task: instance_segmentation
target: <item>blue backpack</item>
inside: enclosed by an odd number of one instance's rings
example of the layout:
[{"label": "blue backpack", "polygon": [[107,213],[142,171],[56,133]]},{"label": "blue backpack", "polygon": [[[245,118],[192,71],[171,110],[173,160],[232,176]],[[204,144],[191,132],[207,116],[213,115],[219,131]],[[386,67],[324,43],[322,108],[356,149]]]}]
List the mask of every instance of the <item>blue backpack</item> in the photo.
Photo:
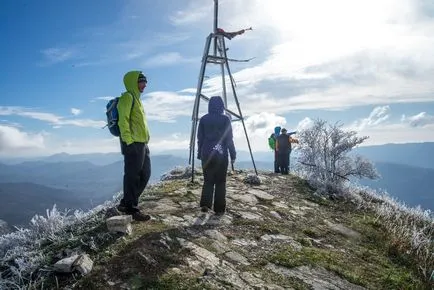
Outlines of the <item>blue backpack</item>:
[{"label": "blue backpack", "polygon": [[[119,115],[117,107],[119,99],[119,97],[117,97],[112,99],[107,103],[106,108],[107,124],[102,128],[108,127],[109,130],[112,135],[118,137],[120,136],[120,130],[118,124]],[[130,115],[134,106],[134,96],[131,108]]]}]

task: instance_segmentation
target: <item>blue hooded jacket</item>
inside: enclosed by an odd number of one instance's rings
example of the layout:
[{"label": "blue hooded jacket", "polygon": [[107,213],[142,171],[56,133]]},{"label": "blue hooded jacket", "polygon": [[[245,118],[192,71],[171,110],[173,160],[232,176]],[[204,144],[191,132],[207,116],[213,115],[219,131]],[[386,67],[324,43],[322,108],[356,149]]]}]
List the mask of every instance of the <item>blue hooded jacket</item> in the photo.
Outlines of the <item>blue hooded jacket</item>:
[{"label": "blue hooded jacket", "polygon": [[276,138],[280,135],[281,127],[280,126],[276,126],[274,129],[274,133]]},{"label": "blue hooded jacket", "polygon": [[215,96],[210,98],[208,106],[208,113],[201,118],[199,122],[197,138],[198,140],[198,159],[207,160],[208,158],[216,156],[228,160],[228,149],[229,151],[231,160],[236,160],[236,151],[234,146],[232,128],[230,119],[224,114],[224,104],[222,98],[218,96]]}]

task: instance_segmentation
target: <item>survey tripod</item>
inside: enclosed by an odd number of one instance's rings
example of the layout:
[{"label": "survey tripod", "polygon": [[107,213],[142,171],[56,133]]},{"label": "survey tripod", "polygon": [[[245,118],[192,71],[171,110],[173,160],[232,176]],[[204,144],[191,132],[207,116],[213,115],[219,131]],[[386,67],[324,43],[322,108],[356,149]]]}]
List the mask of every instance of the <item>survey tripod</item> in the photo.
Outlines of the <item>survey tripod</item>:
[{"label": "survey tripod", "polygon": [[[218,27],[218,0],[214,0],[214,30],[206,39],[199,76],[196,94],[192,116],[192,124],[190,140],[190,146],[189,165],[191,165],[192,171],[192,183],[194,180],[194,162],[196,155],[195,148],[197,129],[199,119],[198,114],[199,114],[200,100],[210,101],[210,98],[201,93],[202,91],[206,68],[207,64],[215,64],[220,65],[221,69],[222,87],[222,92],[225,109],[225,114],[229,116],[232,121],[241,121],[243,126],[244,131],[251,158],[256,175],[258,174],[253,156],[249,139],[235,88],[235,82],[232,76],[229,65],[229,61],[238,61],[227,58],[227,50],[225,42],[225,34]],[[238,113],[228,110],[227,103],[226,72],[229,78],[231,90],[238,110]],[[210,55],[210,50],[213,43],[213,53]],[[233,116],[237,119],[232,119]]]}]

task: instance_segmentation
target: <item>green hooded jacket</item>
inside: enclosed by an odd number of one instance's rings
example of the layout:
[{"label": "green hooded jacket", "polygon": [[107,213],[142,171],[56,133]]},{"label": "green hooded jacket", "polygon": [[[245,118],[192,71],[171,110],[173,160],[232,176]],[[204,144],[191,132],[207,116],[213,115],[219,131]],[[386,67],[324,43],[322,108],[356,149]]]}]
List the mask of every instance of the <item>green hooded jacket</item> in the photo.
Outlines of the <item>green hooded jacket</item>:
[{"label": "green hooded jacket", "polygon": [[[138,77],[141,71],[130,71],[124,75],[123,80],[126,90],[119,99],[117,107],[119,115],[118,125],[120,130],[120,139],[128,145],[134,142],[142,142],[146,144],[149,143],[150,135],[143,106],[140,97],[140,92],[138,88]],[[131,108],[133,104],[133,97],[134,99],[134,105],[132,109]]]},{"label": "green hooded jacket", "polygon": [[271,150],[275,150],[276,148],[276,140],[274,134],[272,134],[268,139],[268,143],[269,147]]}]

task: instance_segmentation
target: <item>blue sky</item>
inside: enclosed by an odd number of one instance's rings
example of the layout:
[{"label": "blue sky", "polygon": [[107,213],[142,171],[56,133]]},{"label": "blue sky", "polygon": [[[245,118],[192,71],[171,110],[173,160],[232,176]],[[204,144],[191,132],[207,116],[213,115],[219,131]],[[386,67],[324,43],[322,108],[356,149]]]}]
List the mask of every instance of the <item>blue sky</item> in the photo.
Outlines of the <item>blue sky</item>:
[{"label": "blue sky", "polygon": [[[119,95],[123,90],[122,76],[129,70],[143,70],[149,80],[147,89],[142,96],[151,132],[150,148],[155,152],[173,149],[188,149],[192,106],[206,37],[212,30],[213,0],[119,1],[43,1],[6,0],[0,2],[0,33],[3,37],[0,49],[0,156],[46,155],[59,152],[78,153],[119,151],[118,141],[100,127],[105,123],[105,105],[107,98]],[[240,59],[255,58],[248,63],[231,63],[240,102],[254,151],[267,151],[266,139],[277,124],[293,130],[307,126],[316,118],[343,122],[348,129],[354,129],[370,137],[368,144],[434,141],[434,34],[434,3],[425,0],[348,1],[339,0],[319,1],[241,0],[235,2],[220,0],[220,27],[232,31],[252,26],[253,30],[226,42],[229,57]],[[221,94],[220,78],[216,67],[208,69],[204,90],[209,95]],[[235,143],[239,149],[246,149],[246,143],[239,123],[234,123]],[[235,110],[232,100],[229,95],[229,108]],[[202,102],[201,113],[205,112],[206,104]]]}]

